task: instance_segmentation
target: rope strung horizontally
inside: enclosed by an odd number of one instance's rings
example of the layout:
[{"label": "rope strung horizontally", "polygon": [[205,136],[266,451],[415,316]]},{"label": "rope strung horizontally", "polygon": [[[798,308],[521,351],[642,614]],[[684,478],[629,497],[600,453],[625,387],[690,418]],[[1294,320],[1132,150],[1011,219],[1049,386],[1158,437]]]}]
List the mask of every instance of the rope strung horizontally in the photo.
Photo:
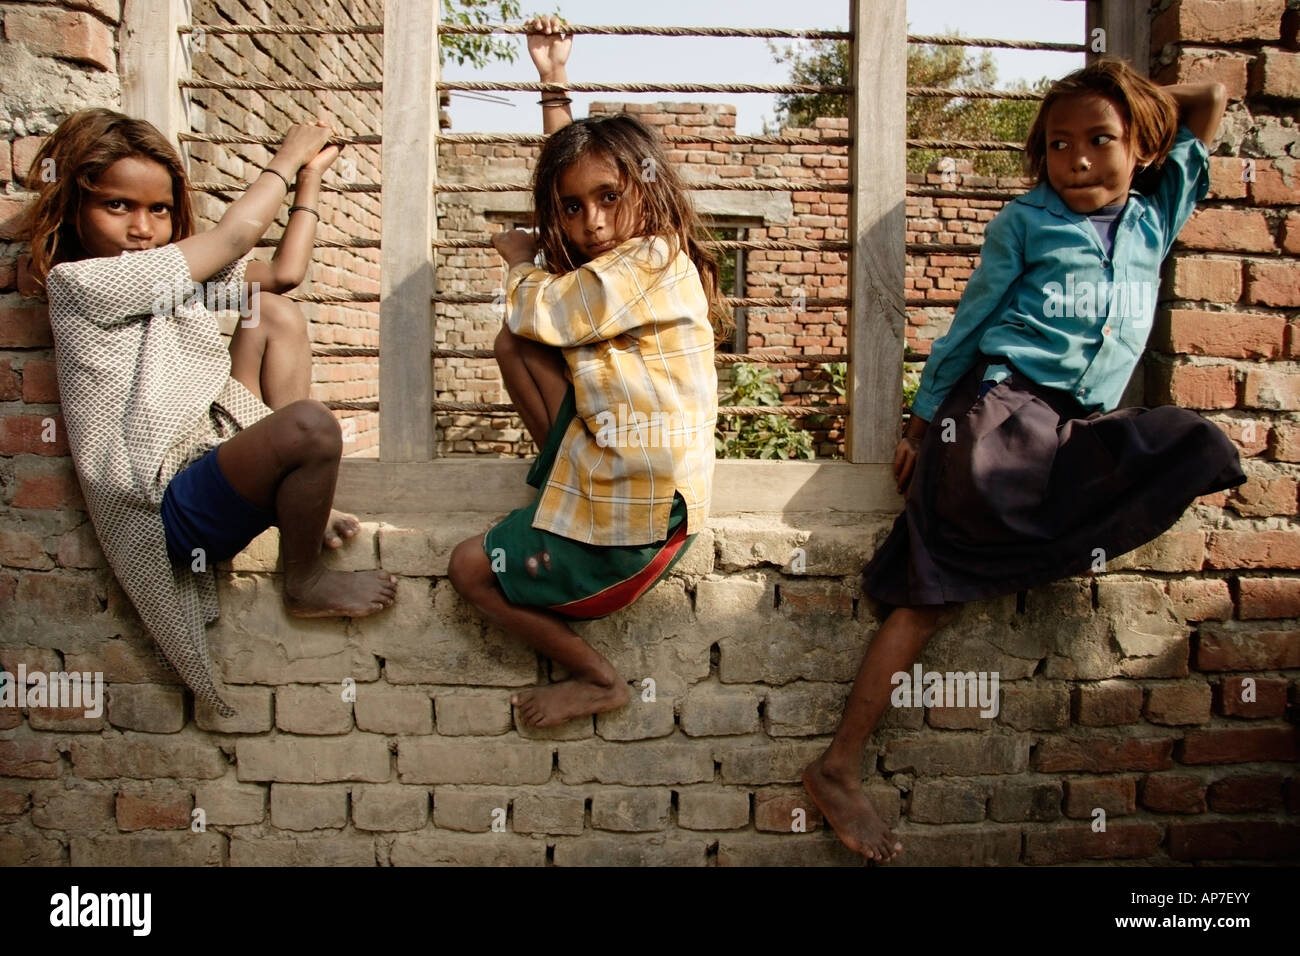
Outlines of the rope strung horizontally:
[{"label": "rope strung horizontally", "polygon": [[1024,194],[1026,190],[1006,189],[959,189],[913,185],[909,185],[906,190],[906,195],[910,197],[925,198],[943,198],[1008,201]]},{"label": "rope strung horizontally", "polygon": [[952,149],[959,150],[994,151],[1023,151],[1023,143],[1010,141],[970,140],[918,139],[910,139],[906,141],[907,147],[913,149],[942,150]]},{"label": "rope strung horizontally", "polygon": [[[334,248],[341,249],[380,248],[380,239],[351,238],[339,241],[318,239],[314,240],[314,248]],[[276,248],[280,244],[278,239],[261,239],[255,245],[259,248]]]},{"label": "rope strung horizontally", "polygon": [[935,98],[992,99],[1039,101],[1044,99],[1045,94],[1041,92],[1005,90],[977,88],[916,87],[908,86],[907,91],[908,96]]},{"label": "rope strung horizontally", "polygon": [[593,82],[560,84],[532,82],[457,81],[436,83],[438,91],[523,92],[615,93],[752,93],[775,94],[825,94],[852,95],[853,87],[849,85],[799,84],[679,83],[609,83]]},{"label": "rope strung horizontally", "polygon": [[[852,187],[847,183],[826,183],[815,180],[757,179],[752,180],[731,179],[714,181],[689,181],[682,184],[688,190],[727,191],[778,191],[838,193],[849,193]],[[485,183],[449,183],[437,182],[433,187],[435,192],[448,194],[463,193],[532,192],[532,184],[527,182]]]},{"label": "rope strung horizontally", "polygon": [[[284,136],[256,136],[249,134],[234,136],[215,134],[179,133],[177,138],[181,142],[198,142],[219,145],[257,145],[269,147],[279,147],[283,141]],[[329,138],[327,145],[345,146],[350,145],[381,145],[381,138],[380,134],[360,134],[362,135]]]},{"label": "rope strung horizontally", "polygon": [[982,248],[982,243],[906,243],[906,250],[907,254],[934,254],[979,255]]},{"label": "rope strung horizontally", "polygon": [[[735,307],[784,308],[788,309],[794,302],[795,296],[777,297],[758,297],[722,296],[722,303]],[[486,304],[500,302],[500,294],[484,293],[435,293],[432,297],[432,301],[447,304]],[[827,298],[803,297],[800,304],[804,309],[823,308],[847,308],[851,302],[848,298]]]},{"label": "rope strung horizontally", "polygon": [[[851,31],[816,30],[796,30],[772,28],[704,27],[564,24],[564,31],[571,35],[637,36],[829,40],[853,40]],[[320,35],[383,34],[382,24],[347,24],[312,26],[276,24],[233,25],[227,24],[193,24],[180,26],[177,31],[182,35],[198,32],[214,35],[237,35],[280,34],[305,36]],[[906,41],[911,44],[1068,52],[1088,52],[1085,44],[966,37],[953,35],[909,35]],[[527,34],[524,24],[464,24],[438,23],[439,33],[449,35]]]},{"label": "rope strung horizontally", "polygon": [[[847,416],[848,408],[845,404],[830,405],[793,406],[787,405],[761,406],[719,406],[716,413],[720,416],[750,417],[772,415],[790,418],[799,418],[828,415],[839,417]],[[441,412],[511,414],[515,412],[514,405],[505,403],[455,402],[432,402],[431,411]],[[323,403],[330,409],[353,411],[379,411],[379,401],[331,401]]]},{"label": "rope strung horizontally", "polygon": [[[847,136],[821,137],[790,135],[769,136],[708,133],[693,133],[677,135],[659,135],[663,142],[669,145],[687,144],[848,146],[852,144],[852,138]],[[545,143],[548,137],[540,134],[514,133],[442,133],[437,138],[439,142],[485,145],[505,144],[539,146]]]},{"label": "rope strung horizontally", "polygon": [[[754,240],[704,240],[699,244],[708,249],[732,251],[738,250],[751,251],[779,250],[786,251],[849,252],[852,246],[847,241],[835,240],[752,239]],[[432,244],[435,249],[484,249],[493,248],[491,240],[485,239],[436,239]]]},{"label": "rope strung horizontally", "polygon": [[382,81],[331,82],[327,81],[262,81],[181,79],[177,85],[183,89],[239,90],[248,91],[327,91],[350,92],[382,92]]},{"label": "rope strung horizontally", "polygon": [[[778,364],[815,365],[848,361],[848,355],[844,353],[806,354],[777,349],[759,349],[745,353],[715,352],[715,365],[758,364]],[[327,358],[378,357],[380,353],[379,347],[351,346],[319,346],[312,349],[313,356]],[[431,350],[431,358],[484,359],[495,359],[495,352],[491,349],[454,349],[436,348]]]},{"label": "rope strung horizontally", "polygon": [[[242,192],[248,188],[251,183],[228,183],[200,181],[189,183],[189,190],[199,192],[217,193],[232,192]],[[324,192],[347,193],[378,193],[382,190],[380,183],[342,183],[344,184],[324,185],[318,187]]]}]

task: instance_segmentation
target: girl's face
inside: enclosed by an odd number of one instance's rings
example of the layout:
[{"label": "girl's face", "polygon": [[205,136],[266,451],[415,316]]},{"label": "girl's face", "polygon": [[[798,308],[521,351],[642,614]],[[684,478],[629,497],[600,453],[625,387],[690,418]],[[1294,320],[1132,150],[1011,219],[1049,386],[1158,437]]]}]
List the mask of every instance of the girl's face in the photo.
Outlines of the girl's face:
[{"label": "girl's face", "polygon": [[640,220],[639,203],[634,192],[620,176],[619,171],[611,160],[599,153],[587,153],[565,168],[559,175],[557,184],[560,201],[560,215],[563,232],[571,245],[589,260],[611,249],[637,234]]},{"label": "girl's face", "polygon": [[1049,182],[1068,207],[1076,213],[1087,214],[1106,206],[1123,204],[1126,200],[1139,159],[1134,153],[1128,124],[1120,107],[1109,98],[1095,93],[1083,93],[1058,99],[1050,108],[1046,124],[1046,163]]},{"label": "girl's face", "polygon": [[90,257],[118,256],[123,252],[159,247],[170,242],[172,236],[173,186],[171,174],[166,167],[154,160],[133,155],[119,160],[106,169],[83,198],[78,217],[78,231],[83,247]]}]

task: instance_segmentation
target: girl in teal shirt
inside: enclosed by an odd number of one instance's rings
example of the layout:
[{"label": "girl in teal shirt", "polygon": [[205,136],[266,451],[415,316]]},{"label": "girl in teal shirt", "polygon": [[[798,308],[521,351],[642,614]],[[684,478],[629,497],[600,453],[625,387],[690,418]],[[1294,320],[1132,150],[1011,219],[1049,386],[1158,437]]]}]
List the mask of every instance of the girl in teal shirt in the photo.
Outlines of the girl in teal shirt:
[{"label": "girl in teal shirt", "polygon": [[1115,409],[1145,346],[1154,314],[1162,262],[1198,200],[1208,192],[1208,149],[1225,107],[1221,84],[1157,87],[1119,61],[1100,61],[1059,81],[1049,90],[1028,136],[1025,161],[1039,184],[1004,208],[987,228],[980,264],[968,283],[949,333],[935,343],[893,464],[899,488],[906,493],[905,510],[866,570],[865,590],[892,609],[869,646],[832,744],[804,771],[804,785],[845,845],[867,857],[885,861],[902,849],[861,791],[863,749],[891,696],[892,674],[908,671],[938,626],[943,606],[1007,594],[1091,569],[1152,539],[1172,525],[1196,497],[1244,482],[1235,448],[1219,429],[1192,411],[1173,407]]}]

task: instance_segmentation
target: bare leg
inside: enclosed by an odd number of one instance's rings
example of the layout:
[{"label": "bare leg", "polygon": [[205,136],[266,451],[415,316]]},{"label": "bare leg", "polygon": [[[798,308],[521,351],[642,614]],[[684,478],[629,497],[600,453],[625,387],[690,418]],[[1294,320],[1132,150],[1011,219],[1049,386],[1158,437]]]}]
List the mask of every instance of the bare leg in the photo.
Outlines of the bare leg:
[{"label": "bare leg", "polygon": [[494,343],[496,358],[507,391],[528,432],[539,449],[544,445],[568,388],[567,367],[560,350],[516,335],[503,325]]},{"label": "bare leg", "polygon": [[331,412],[319,402],[304,400],[286,406],[218,446],[217,463],[234,490],[249,502],[276,511],[285,570],[285,603],[290,614],[302,617],[337,616],[361,617],[391,606],[396,594],[396,579],[384,571],[344,572],[326,570],[321,561],[321,542],[331,510],[341,451],[341,431]]},{"label": "bare leg", "polygon": [[803,785],[844,844],[852,850],[874,860],[887,861],[902,848],[861,789],[864,749],[890,699],[893,674],[910,668],[938,627],[942,608],[938,607],[894,608],[872,639],[854,682],[836,733],[827,750],[803,771]]},{"label": "bare leg", "polygon": [[456,590],[490,620],[510,633],[521,638],[540,653],[564,666],[572,676],[567,681],[538,687],[514,695],[510,701],[518,707],[526,724],[540,727],[553,726],[579,716],[616,710],[626,703],[630,692],[611,664],[577,635],[558,615],[536,608],[511,604],[502,591],[483,548],[483,535],[461,541],[451,555],[449,577]]},{"label": "bare leg", "polygon": [[[230,344],[231,375],[275,411],[291,403],[310,398],[312,359],[307,320],[295,302],[282,296],[259,290],[251,295],[251,316],[238,323]],[[354,515],[332,510],[322,537],[323,545],[331,549],[340,547],[345,539],[353,537],[360,531],[360,523]]]}]

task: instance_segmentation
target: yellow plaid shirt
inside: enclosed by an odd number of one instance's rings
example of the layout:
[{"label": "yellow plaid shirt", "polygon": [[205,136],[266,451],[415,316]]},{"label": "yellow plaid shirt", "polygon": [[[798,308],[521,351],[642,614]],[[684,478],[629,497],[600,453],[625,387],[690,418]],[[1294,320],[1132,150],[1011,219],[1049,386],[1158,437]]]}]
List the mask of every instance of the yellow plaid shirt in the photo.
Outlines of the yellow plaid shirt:
[{"label": "yellow plaid shirt", "polygon": [[560,277],[525,263],[512,268],[507,278],[508,325],[517,335],[562,349],[575,390],[577,415],[565,431],[551,474],[542,489],[533,526],[571,539],[602,546],[651,544],[665,539],[675,491],[687,502],[687,533],[699,532],[707,518],[712,482],[717,394],[713,331],[708,318],[708,303],[696,268],[684,251],[673,252],[663,238],[643,237],[630,240]]}]

